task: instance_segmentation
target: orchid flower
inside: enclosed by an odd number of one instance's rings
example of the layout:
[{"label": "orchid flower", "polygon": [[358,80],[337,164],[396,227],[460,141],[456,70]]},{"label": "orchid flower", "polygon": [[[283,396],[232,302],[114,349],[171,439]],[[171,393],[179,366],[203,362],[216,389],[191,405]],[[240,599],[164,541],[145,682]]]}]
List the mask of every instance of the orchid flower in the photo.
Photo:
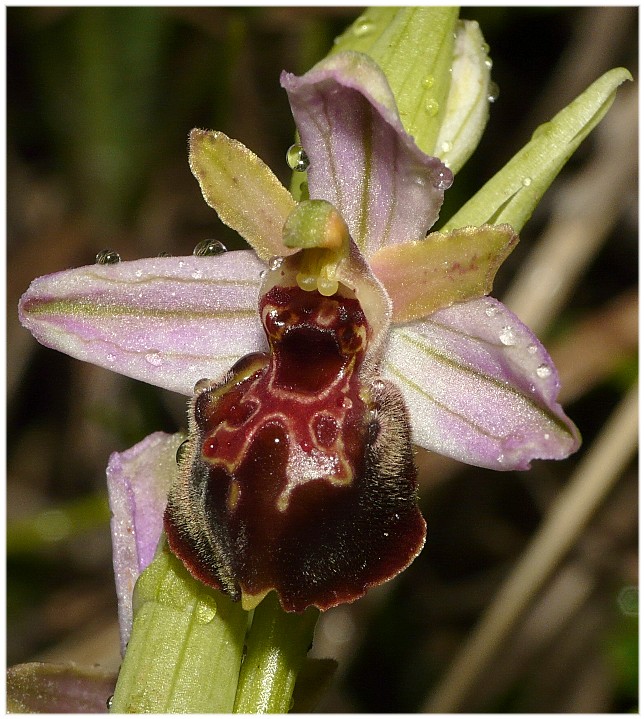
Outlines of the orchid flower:
[{"label": "orchid flower", "polygon": [[352,600],[406,568],[423,547],[426,526],[417,505],[413,444],[474,465],[503,470],[528,469],[533,459],[563,459],[579,448],[578,432],[557,401],[559,378],[548,353],[531,331],[500,302],[489,297],[495,273],[516,244],[518,226],[472,222],[427,234],[436,221],[453,172],[439,157],[427,155],[406,130],[387,78],[369,55],[341,50],[302,76],[282,73],[301,144],[289,151],[304,183],[299,203],[263,162],[246,147],[219,132],[192,130],[189,161],[206,201],[253,249],[227,252],[217,242],[200,247],[193,256],[123,261],[110,254],[105,262],[36,279],[20,301],[20,320],[41,343],[122,374],[189,396],[189,437],[155,434],[125,453],[113,455],[108,468],[123,646],[130,635],[133,583],[151,560],[164,527],[171,550],[193,576],[252,610],[273,589],[286,611],[301,612],[312,605],[322,610]]}]

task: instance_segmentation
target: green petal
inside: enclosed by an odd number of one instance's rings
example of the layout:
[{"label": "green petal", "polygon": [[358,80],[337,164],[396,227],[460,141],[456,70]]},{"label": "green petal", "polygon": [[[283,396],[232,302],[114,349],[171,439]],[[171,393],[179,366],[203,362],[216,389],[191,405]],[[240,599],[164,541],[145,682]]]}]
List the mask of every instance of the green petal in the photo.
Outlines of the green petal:
[{"label": "green petal", "polygon": [[383,70],[395,97],[401,119],[406,131],[414,137],[417,145],[432,157],[446,110],[446,103],[451,81],[450,69],[454,58],[454,46],[458,15],[458,7],[406,7],[398,8],[372,7],[365,11],[336,41],[332,54],[346,50],[359,51],[371,56]]},{"label": "green petal", "polygon": [[393,322],[404,322],[425,317],[456,302],[482,297],[491,291],[494,278],[498,269],[517,243],[518,237],[509,225],[460,228],[449,233],[432,233],[422,241],[386,247],[376,253],[370,260],[371,269],[385,287],[393,303]]},{"label": "green petal", "polygon": [[550,121],[538,127],[529,142],[468,202],[445,224],[443,231],[470,225],[509,223],[517,233],[530,217],[540,199],[574,151],[604,116],[612,104],[618,86],[632,77],[625,68],[616,68],[602,76],[569,105],[562,110]]},{"label": "green petal", "polygon": [[282,230],[284,223],[295,203],[290,193],[279,181],[266,164],[241,143],[230,138],[220,132],[195,130],[190,133],[190,168],[198,180],[205,200],[218,214],[222,221],[240,234],[253,248],[261,260],[267,261],[274,256],[288,254],[282,243]]}]

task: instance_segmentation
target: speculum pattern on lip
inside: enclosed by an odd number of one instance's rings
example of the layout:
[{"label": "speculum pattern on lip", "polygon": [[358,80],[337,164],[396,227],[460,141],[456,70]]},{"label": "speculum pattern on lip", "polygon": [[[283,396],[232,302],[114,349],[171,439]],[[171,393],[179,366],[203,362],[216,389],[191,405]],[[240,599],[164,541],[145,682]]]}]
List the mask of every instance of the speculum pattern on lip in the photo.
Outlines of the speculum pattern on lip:
[{"label": "speculum pattern on lip", "polygon": [[285,610],[302,611],[311,604],[323,609],[361,597],[368,588],[397,574],[411,562],[424,543],[425,524],[415,502],[416,482],[406,410],[396,387],[377,378],[365,376],[363,361],[370,337],[369,325],[357,299],[346,292],[327,297],[295,287],[274,286],[260,300],[260,313],[271,352],[248,355],[235,364],[223,382],[202,385],[191,405],[191,447],[180,464],[180,478],[170,495],[165,521],[170,546],[196,577],[252,607],[269,591],[275,589]]}]

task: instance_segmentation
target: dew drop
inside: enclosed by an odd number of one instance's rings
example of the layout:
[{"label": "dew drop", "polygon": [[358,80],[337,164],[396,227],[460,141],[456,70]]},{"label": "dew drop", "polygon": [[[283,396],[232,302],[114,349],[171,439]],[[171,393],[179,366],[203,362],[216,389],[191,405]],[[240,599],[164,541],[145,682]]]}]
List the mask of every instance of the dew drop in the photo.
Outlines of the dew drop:
[{"label": "dew drop", "polygon": [[499,314],[500,311],[498,307],[494,305],[488,305],[485,309],[485,315],[491,318]]},{"label": "dew drop", "polygon": [[531,139],[535,140],[540,138],[545,135],[549,132],[551,126],[551,122],[545,122],[537,127],[532,134]]},{"label": "dew drop", "polygon": [[504,454],[502,453],[497,456],[497,462],[499,463],[503,463],[505,459]]},{"label": "dew drop", "polygon": [[531,345],[528,345],[527,350],[529,354],[535,354],[537,351],[538,350],[537,345],[533,344],[529,344]]},{"label": "dew drop", "polygon": [[369,20],[365,20],[355,25],[352,31],[355,37],[364,38],[373,32],[374,27],[374,23]]},{"label": "dew drop", "polygon": [[484,60],[484,64],[487,69],[491,69],[493,65],[493,61],[488,57]]},{"label": "dew drop", "polygon": [[267,270],[263,270],[259,272],[259,278],[262,280],[266,278],[267,274]]},{"label": "dew drop", "polygon": [[422,82],[423,87],[427,89],[431,88],[434,84],[435,80],[433,76],[430,75],[425,78]]},{"label": "dew drop", "polygon": [[532,182],[532,178],[528,177],[524,177],[526,178],[523,178],[522,183],[524,187],[528,187],[530,186]]},{"label": "dew drop", "polygon": [[450,141],[443,141],[441,145],[441,152],[446,153],[451,151],[453,147],[453,143]]},{"label": "dew drop", "polygon": [[499,338],[502,343],[507,346],[511,346],[515,344],[515,338],[513,330],[510,326],[504,326],[499,334]]},{"label": "dew drop", "polygon": [[212,381],[208,378],[202,378],[196,382],[192,391],[196,394],[200,392],[209,386]]},{"label": "dew drop", "polygon": [[96,258],[96,263],[102,265],[114,264],[118,264],[121,260],[120,255],[116,252],[112,250],[108,249],[103,249],[97,253]]},{"label": "dew drop", "polygon": [[433,179],[433,183],[437,190],[447,190],[452,184],[453,180],[453,176],[451,172],[446,168],[436,172]]},{"label": "dew drop", "polygon": [[201,279],[203,275],[203,274],[200,270],[196,270],[191,273],[191,277],[194,279]]},{"label": "dew drop", "polygon": [[138,269],[140,270],[136,270],[135,275],[138,279],[139,278],[141,277],[143,273],[142,270]]},{"label": "dew drop", "polygon": [[353,405],[352,401],[349,397],[345,396],[338,399],[337,403],[340,408],[346,409],[350,409]]},{"label": "dew drop", "polygon": [[435,99],[431,98],[426,102],[424,110],[431,117],[437,116],[439,109],[439,104]]},{"label": "dew drop", "polygon": [[160,258],[166,257],[170,257],[173,256],[169,253],[165,251],[163,251],[158,254],[159,259]]},{"label": "dew drop", "polygon": [[156,367],[160,366],[163,361],[161,354],[158,352],[150,352],[145,355],[146,361],[150,364]]},{"label": "dew drop", "polygon": [[222,254],[227,251],[227,249],[224,244],[217,240],[205,239],[197,244],[193,251],[193,255],[198,257],[215,256]]},{"label": "dew drop", "polygon": [[114,354],[110,353],[106,355],[106,358],[108,362],[112,363],[116,360],[116,356]]},{"label": "dew drop", "polygon": [[487,42],[483,42],[481,45],[481,50],[483,54],[487,54],[490,50],[490,47],[488,43]]},{"label": "dew drop", "polygon": [[110,709],[111,710],[114,698],[114,694],[110,695],[106,701],[106,706],[109,712]]},{"label": "dew drop", "polygon": [[310,164],[309,158],[300,144],[294,144],[287,150],[286,157],[287,165],[293,170],[299,172],[303,172],[307,170]]},{"label": "dew drop", "polygon": [[208,624],[214,619],[217,613],[217,608],[215,596],[202,592],[200,594],[200,598],[196,605],[194,615],[198,623],[203,624]]},{"label": "dew drop", "polygon": [[543,436],[544,440],[549,440],[550,438],[550,434],[545,432]]},{"label": "dew drop", "polygon": [[497,83],[491,80],[488,85],[487,98],[488,102],[493,103],[498,99],[500,93],[500,89]]},{"label": "dew drop", "polygon": [[284,257],[279,256],[275,256],[270,259],[268,263],[270,270],[274,271],[280,268],[284,261]]},{"label": "dew drop", "polygon": [[378,393],[382,393],[385,389],[385,383],[382,379],[377,379],[372,382],[372,388],[374,392]]},{"label": "dew drop", "polygon": [[540,379],[544,379],[550,376],[552,372],[550,366],[544,363],[538,366],[536,370],[536,374]]},{"label": "dew drop", "polygon": [[185,459],[189,444],[189,439],[185,439],[179,446],[176,452],[176,463],[179,464]]}]

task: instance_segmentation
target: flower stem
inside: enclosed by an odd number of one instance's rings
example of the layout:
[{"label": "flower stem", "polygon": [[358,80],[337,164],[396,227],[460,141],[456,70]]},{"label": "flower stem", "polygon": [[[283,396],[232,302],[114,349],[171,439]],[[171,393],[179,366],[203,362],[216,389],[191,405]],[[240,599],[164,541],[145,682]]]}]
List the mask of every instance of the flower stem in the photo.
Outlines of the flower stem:
[{"label": "flower stem", "polygon": [[319,611],[311,607],[301,614],[287,613],[281,607],[275,593],[271,592],[255,609],[252,623],[247,636],[247,653],[241,669],[234,708],[234,713],[285,713],[289,711],[296,678],[312,642]]},{"label": "flower stem", "polygon": [[114,713],[229,713],[233,707],[248,615],[241,607],[220,593],[205,586],[191,577],[178,559],[174,557],[164,541],[151,564],[139,577],[134,591],[134,618],[133,627],[110,708]]}]

